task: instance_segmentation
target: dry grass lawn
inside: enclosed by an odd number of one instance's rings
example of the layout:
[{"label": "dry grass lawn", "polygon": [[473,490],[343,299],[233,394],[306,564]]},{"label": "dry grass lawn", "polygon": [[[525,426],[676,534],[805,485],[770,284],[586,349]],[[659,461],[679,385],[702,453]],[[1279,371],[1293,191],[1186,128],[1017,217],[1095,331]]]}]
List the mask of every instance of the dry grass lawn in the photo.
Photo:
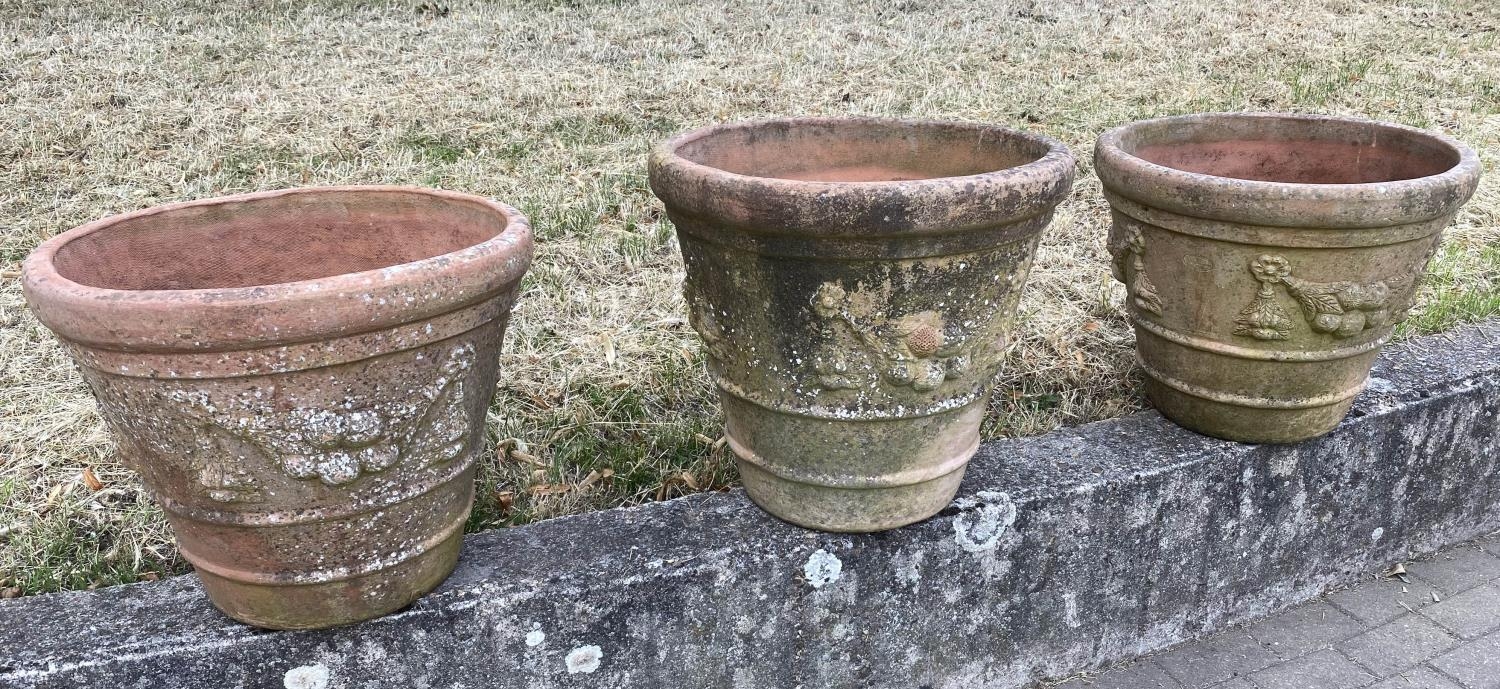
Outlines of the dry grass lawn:
[{"label": "dry grass lawn", "polygon": [[[49,334],[25,312],[15,277],[22,257],[42,239],[90,219],[170,201],[297,185],[393,183],[466,190],[506,200],[530,214],[542,244],[505,344],[504,381],[492,411],[478,507],[470,526],[476,530],[732,485],[736,475],[716,439],[719,417],[680,298],[681,265],[672,229],[645,185],[644,158],[651,145],[674,132],[725,119],[787,114],[869,114],[996,121],[1060,138],[1083,158],[1079,184],[1046,236],[1022,307],[1020,341],[1002,376],[985,432],[992,436],[1030,434],[1131,412],[1140,405],[1120,287],[1110,280],[1103,247],[1108,215],[1087,161],[1095,134],[1126,120],[1171,113],[1254,109],[1364,115],[1447,132],[1477,147],[1490,162],[1500,157],[1500,8],[1493,0],[1106,1],[1102,0],[808,0],[447,2],[107,2],[0,0],[0,456],[0,590],[9,595],[113,584],[184,571],[161,516],[132,473],[116,464],[87,390]],[[1500,312],[1500,179],[1492,170],[1449,234],[1415,316],[1402,333],[1438,330]]]}]

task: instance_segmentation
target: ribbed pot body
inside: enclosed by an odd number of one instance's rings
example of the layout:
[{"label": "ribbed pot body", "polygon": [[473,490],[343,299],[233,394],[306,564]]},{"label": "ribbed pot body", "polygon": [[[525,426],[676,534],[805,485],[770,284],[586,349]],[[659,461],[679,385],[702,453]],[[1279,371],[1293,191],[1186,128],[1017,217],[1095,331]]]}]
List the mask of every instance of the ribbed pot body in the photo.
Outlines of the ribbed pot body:
[{"label": "ribbed pot body", "polygon": [[692,132],[661,146],[652,157],[651,183],[677,229],[686,268],[685,295],[690,321],[704,342],[709,372],[720,390],[728,437],[750,498],[779,518],[815,529],[862,532],[892,528],[930,517],[950,502],[978,442],[980,425],[1038,238],[1073,181],[1073,159],[1061,145],[1046,138],[985,125],[866,119],[792,119],[730,124]]},{"label": "ribbed pot body", "polygon": [[497,358],[506,321],[532,251],[530,228],[516,210],[473,196],[398,187],[328,187],[250,194],[154,208],[90,223],[44,243],[25,263],[24,286],[32,310],[64,343],[91,388],[124,463],[136,470],[167,514],[182,555],[193,564],[213,603],[232,617],[257,626],[286,629],[319,628],[363,620],[401,608],[435,587],[453,569],[472,498],[475,461],[483,442],[483,421],[497,381]]},{"label": "ribbed pot body", "polygon": [[1366,380],[1373,361],[1411,307],[1426,265],[1439,247],[1440,233],[1476,187],[1480,168],[1473,152],[1450,138],[1398,125],[1332,117],[1262,114],[1205,114],[1135,122],[1107,132],[1096,145],[1095,165],[1114,215],[1109,241],[1114,276],[1125,284],[1149,399],[1161,413],[1191,430],[1232,440],[1260,443],[1291,443],[1325,434],[1341,422]]}]

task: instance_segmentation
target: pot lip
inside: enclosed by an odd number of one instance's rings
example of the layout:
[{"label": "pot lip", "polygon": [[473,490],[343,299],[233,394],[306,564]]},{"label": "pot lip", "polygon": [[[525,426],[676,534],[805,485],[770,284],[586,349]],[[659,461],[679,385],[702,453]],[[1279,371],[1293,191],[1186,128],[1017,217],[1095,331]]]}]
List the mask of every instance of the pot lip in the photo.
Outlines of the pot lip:
[{"label": "pot lip", "polygon": [[[1129,122],[1110,129],[1099,136],[1095,148],[1095,166],[1106,189],[1131,199],[1202,217],[1194,208],[1170,197],[1195,197],[1202,199],[1233,192],[1238,198],[1269,203],[1327,203],[1331,201],[1390,204],[1399,221],[1376,223],[1381,226],[1421,221],[1441,216],[1462,204],[1475,189],[1482,168],[1476,151],[1446,134],[1400,124],[1359,117],[1273,112],[1211,112],[1167,116]],[[1437,143],[1451,150],[1458,159],[1452,166],[1435,174],[1400,180],[1343,184],[1263,181],[1191,172],[1155,163],[1130,153],[1121,145],[1124,135],[1143,128],[1206,123],[1225,119],[1290,121],[1311,123],[1326,122],[1398,132]],[[1300,223],[1293,217],[1246,218],[1247,221],[1261,220],[1267,223],[1291,226],[1365,226],[1357,222],[1325,217],[1311,217]],[[1457,202],[1426,204],[1426,212],[1406,210],[1396,207],[1405,200],[1443,195],[1458,189]],[[1134,174],[1167,188],[1158,192],[1140,184],[1129,185],[1111,184],[1111,172]],[[1246,215],[1279,216],[1273,211],[1245,210]]]},{"label": "pot lip", "polygon": [[[470,194],[412,186],[388,185],[333,185],[261,191],[164,204],[102,218],[65,231],[41,243],[23,262],[21,283],[25,297],[37,318],[63,340],[111,350],[172,352],[237,350],[309,341],[379,330],[443,314],[476,302],[514,285],[530,265],[534,239],[528,220],[519,210],[500,202]],[[131,290],[84,285],[59,274],[54,263],[57,252],[76,239],[126,222],[189,209],[249,203],[296,196],[368,196],[390,194],[424,197],[428,202],[473,206],[502,218],[505,229],[487,240],[454,251],[409,262],[310,279],[239,287]],[[413,294],[410,288],[440,278],[446,288],[443,299],[422,298],[430,293]]]},{"label": "pot lip", "polygon": [[[653,191],[671,207],[702,215],[719,216],[726,210],[744,210],[742,202],[717,198],[726,195],[742,199],[759,199],[759,208],[816,202],[852,218],[862,210],[888,205],[910,204],[917,200],[942,211],[932,213],[937,221],[917,221],[887,229],[850,233],[834,231],[825,217],[805,219],[780,229],[740,217],[741,225],[754,232],[768,234],[808,234],[824,236],[873,236],[960,231],[978,225],[1012,222],[1040,214],[1054,206],[1069,192],[1075,173],[1075,157],[1061,141],[1046,135],[990,123],[928,118],[898,118],[863,116],[790,116],[720,122],[681,133],[654,147],[649,160]],[[1020,165],[972,174],[883,181],[814,181],[742,174],[695,162],[677,152],[687,144],[722,133],[780,126],[954,128],[970,129],[1040,145],[1045,151],[1041,156]],[[995,213],[991,197],[1000,192],[1025,185],[1041,185],[1039,193],[1025,195],[1010,213]],[[716,194],[683,193],[684,183],[710,185]],[[673,184],[659,183],[667,172],[674,176]]]}]

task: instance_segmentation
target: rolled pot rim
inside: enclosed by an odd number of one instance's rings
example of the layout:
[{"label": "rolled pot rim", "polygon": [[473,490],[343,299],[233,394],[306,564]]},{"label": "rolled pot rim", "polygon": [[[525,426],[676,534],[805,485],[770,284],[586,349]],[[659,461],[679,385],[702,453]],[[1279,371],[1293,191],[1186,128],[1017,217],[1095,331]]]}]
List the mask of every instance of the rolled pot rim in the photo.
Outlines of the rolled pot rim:
[{"label": "rolled pot rim", "polygon": [[[776,117],[734,121],[705,126],[672,137],[654,148],[649,162],[652,191],[672,210],[717,220],[757,234],[803,235],[810,237],[877,237],[958,232],[1022,220],[1051,210],[1069,193],[1075,174],[1076,158],[1062,142],[1049,136],[994,124],[956,120],[851,116],[843,117]],[[801,125],[829,127],[871,127],[966,128],[1030,142],[1044,148],[1044,154],[1024,164],[974,174],[885,181],[813,181],[742,174],[696,162],[678,153],[684,146],[704,138],[738,130]]]},{"label": "rolled pot rim", "polygon": [[[1456,210],[1476,189],[1482,166],[1475,150],[1448,135],[1405,125],[1366,118],[1296,113],[1258,112],[1215,112],[1177,115],[1134,121],[1111,128],[1098,137],[1095,148],[1095,169],[1107,191],[1144,204],[1192,216],[1274,226],[1348,228],[1375,227],[1414,223],[1441,217]],[[1399,180],[1338,184],[1264,181],[1192,172],[1154,163],[1125,150],[1121,141],[1130,132],[1148,128],[1205,123],[1221,119],[1250,119],[1307,122],[1327,122],[1399,132],[1439,143],[1454,152],[1458,162],[1437,174]],[[1356,213],[1329,205],[1339,203],[1363,207]]]},{"label": "rolled pot rim", "polygon": [[[514,286],[530,265],[533,251],[533,234],[525,214],[508,205],[476,195],[421,187],[390,185],[342,185],[294,188],[238,194],[165,204],[102,218],[73,228],[46,240],[28,255],[22,266],[22,290],[37,319],[64,340],[102,349],[149,352],[230,351],[311,341],[375,331],[440,315],[475,303]],[[490,239],[453,251],[409,262],[310,279],[251,286],[180,289],[122,289],[84,285],[58,273],[54,261],[59,250],[76,239],[130,221],[197,208],[257,202],[293,196],[384,195],[420,196],[444,204],[466,204],[495,214],[506,222],[503,230]],[[440,279],[444,288],[435,299],[431,290],[414,291],[409,288]]]}]

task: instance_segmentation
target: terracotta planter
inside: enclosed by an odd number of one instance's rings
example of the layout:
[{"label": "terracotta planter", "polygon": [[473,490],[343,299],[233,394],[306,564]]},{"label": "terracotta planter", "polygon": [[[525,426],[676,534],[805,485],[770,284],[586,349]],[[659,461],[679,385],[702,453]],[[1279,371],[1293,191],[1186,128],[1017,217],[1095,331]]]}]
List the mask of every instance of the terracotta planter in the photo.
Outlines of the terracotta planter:
[{"label": "terracotta planter", "polygon": [[32,310],[65,344],[97,398],[123,461],[138,471],[165,510],[184,556],[193,563],[212,602],[235,619],[270,628],[315,628],[359,621],[403,607],[440,583],[453,568],[472,497],[475,458],[482,445],[482,423],[496,383],[497,354],[518,283],[530,260],[533,239],[525,218],[510,207],[468,195],[395,187],[331,187],[260,193],[170,205],[103,219],[72,230],[42,244],[24,263],[24,289]]},{"label": "terracotta planter", "polygon": [[1258,114],[1207,114],[1148,120],[1113,129],[1099,138],[1094,161],[1115,218],[1109,242],[1115,277],[1125,283],[1149,398],[1163,414],[1194,431],[1244,442],[1293,442],[1319,436],[1337,426],[1365,382],[1374,357],[1411,306],[1418,283],[1446,225],[1476,188],[1480,167],[1474,152],[1448,137],[1397,125],[1330,117]]},{"label": "terracotta planter", "polygon": [[991,126],[923,121],[859,119],[787,119],[715,126],[683,135],[657,148],[651,159],[651,184],[677,228],[687,272],[685,294],[692,324],[702,338],[727,419],[726,432],[750,498],[778,517],[803,526],[836,531],[872,531],[896,527],[932,516],[951,500],[979,438],[980,422],[1038,238],[1072,183],[1074,160],[1062,145],[1048,138]]}]

